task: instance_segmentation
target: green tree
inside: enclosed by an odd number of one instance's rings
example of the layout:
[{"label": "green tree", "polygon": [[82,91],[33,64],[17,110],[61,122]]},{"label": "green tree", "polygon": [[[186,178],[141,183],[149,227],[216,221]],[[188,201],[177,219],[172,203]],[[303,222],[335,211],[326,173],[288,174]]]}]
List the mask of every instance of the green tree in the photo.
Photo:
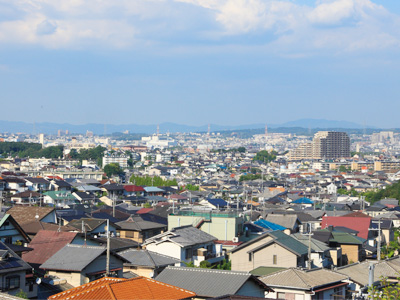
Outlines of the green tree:
[{"label": "green tree", "polygon": [[199,186],[194,185],[190,184],[188,184],[183,188],[186,190],[193,191],[197,191],[199,190]]},{"label": "green tree", "polygon": [[261,162],[268,163],[276,159],[276,156],[278,153],[274,151],[270,152],[265,150],[260,150],[262,151],[259,151],[253,159],[253,160]]},{"label": "green tree", "polygon": [[219,264],[218,264],[216,268],[218,269],[225,270],[231,270],[231,261],[229,260],[222,259],[224,260]]},{"label": "green tree", "polygon": [[[380,282],[379,287],[374,285],[374,286],[368,288],[368,299],[381,300],[395,300],[400,299],[400,287],[399,283],[395,283],[391,281],[389,281],[387,277],[380,279]],[[400,278],[397,278],[399,282]]]},{"label": "green tree", "polygon": [[202,261],[201,261],[199,265],[200,268],[205,268],[210,269],[212,266],[210,262],[206,260]]},{"label": "green tree", "polygon": [[16,294],[15,296],[23,299],[28,299],[28,296],[26,292],[25,292],[21,289],[19,289],[19,290]]},{"label": "green tree", "polygon": [[110,177],[114,175],[123,175],[124,173],[123,169],[122,169],[118,163],[109,163],[111,164],[107,164],[104,168],[104,171],[108,177]]},{"label": "green tree", "polygon": [[146,208],[152,208],[152,205],[150,203],[146,202],[147,203],[144,203],[143,207]]},{"label": "green tree", "polygon": [[400,181],[397,182],[385,188],[386,189],[381,189],[377,191],[369,191],[364,193],[365,198],[368,202],[373,203],[385,198],[394,198],[398,200],[400,200]]},{"label": "green tree", "polygon": [[135,184],[135,185],[144,186],[176,186],[178,185],[176,179],[170,180],[163,180],[161,177],[157,176],[151,177],[153,176],[140,176],[132,175],[129,181]]}]

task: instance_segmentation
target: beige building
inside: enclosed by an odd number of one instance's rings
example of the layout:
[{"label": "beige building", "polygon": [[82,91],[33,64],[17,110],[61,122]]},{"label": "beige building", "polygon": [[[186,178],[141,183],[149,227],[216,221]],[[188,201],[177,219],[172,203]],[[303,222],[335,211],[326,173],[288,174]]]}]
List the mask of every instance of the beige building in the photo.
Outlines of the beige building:
[{"label": "beige building", "polygon": [[286,234],[281,231],[275,231],[270,233],[264,234],[259,237],[239,246],[231,251],[231,269],[237,271],[244,271],[248,272],[262,266],[267,267],[277,267],[288,268],[305,267],[306,263],[305,263],[308,251],[308,248],[303,244],[289,235]]},{"label": "beige building", "polygon": [[343,132],[327,131],[320,131],[315,134],[312,142],[302,144],[297,148],[293,150],[289,153],[289,158],[293,160],[308,159],[334,159],[339,158],[350,157],[350,139],[347,133]]}]

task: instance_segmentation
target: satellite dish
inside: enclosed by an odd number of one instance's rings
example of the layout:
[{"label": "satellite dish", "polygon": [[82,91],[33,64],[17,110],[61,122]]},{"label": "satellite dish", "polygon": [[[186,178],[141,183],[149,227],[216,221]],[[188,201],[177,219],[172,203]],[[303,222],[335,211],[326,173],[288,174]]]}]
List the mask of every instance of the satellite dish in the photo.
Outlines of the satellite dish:
[{"label": "satellite dish", "polygon": [[37,278],[36,280],[36,284],[39,285],[40,285],[42,281],[41,282],[41,278]]},{"label": "satellite dish", "polygon": [[150,278],[153,278],[154,276],[154,272],[150,272],[149,275]]}]

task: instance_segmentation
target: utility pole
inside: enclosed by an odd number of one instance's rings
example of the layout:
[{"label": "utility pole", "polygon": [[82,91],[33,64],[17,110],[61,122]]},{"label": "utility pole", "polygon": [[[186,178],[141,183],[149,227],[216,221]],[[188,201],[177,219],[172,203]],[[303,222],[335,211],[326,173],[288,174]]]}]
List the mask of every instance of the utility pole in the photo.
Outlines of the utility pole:
[{"label": "utility pole", "polygon": [[110,274],[110,238],[109,223],[109,219],[107,219],[107,232],[106,230],[107,238],[107,249],[106,254],[107,258],[106,263],[106,276],[107,278]]},{"label": "utility pole", "polygon": [[113,194],[112,199],[113,214],[114,219],[115,217],[115,194]]},{"label": "utility pole", "polygon": [[382,221],[381,220],[377,221],[372,221],[372,223],[377,224],[378,224],[378,229],[369,229],[374,231],[378,230],[378,234],[377,251],[377,258],[379,263],[381,259],[381,223]]},{"label": "utility pole", "polygon": [[309,228],[309,229],[308,233],[302,233],[302,235],[308,236],[308,267],[307,265],[308,270],[311,270],[311,238],[313,234],[312,231],[311,227],[311,223],[306,223]]}]

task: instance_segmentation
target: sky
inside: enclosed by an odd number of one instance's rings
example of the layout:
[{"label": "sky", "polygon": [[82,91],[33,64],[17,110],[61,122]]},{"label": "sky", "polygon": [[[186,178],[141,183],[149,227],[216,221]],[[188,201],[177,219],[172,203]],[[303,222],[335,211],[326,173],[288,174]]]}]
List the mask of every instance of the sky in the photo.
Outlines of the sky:
[{"label": "sky", "polygon": [[309,118],[347,121],[384,128],[400,128],[400,1],[394,0],[133,0],[0,0],[0,78],[1,120],[12,121],[82,124],[90,123],[109,124],[154,124],[168,122],[191,125],[217,124],[224,125],[238,125],[259,123],[278,124],[299,119]]}]

